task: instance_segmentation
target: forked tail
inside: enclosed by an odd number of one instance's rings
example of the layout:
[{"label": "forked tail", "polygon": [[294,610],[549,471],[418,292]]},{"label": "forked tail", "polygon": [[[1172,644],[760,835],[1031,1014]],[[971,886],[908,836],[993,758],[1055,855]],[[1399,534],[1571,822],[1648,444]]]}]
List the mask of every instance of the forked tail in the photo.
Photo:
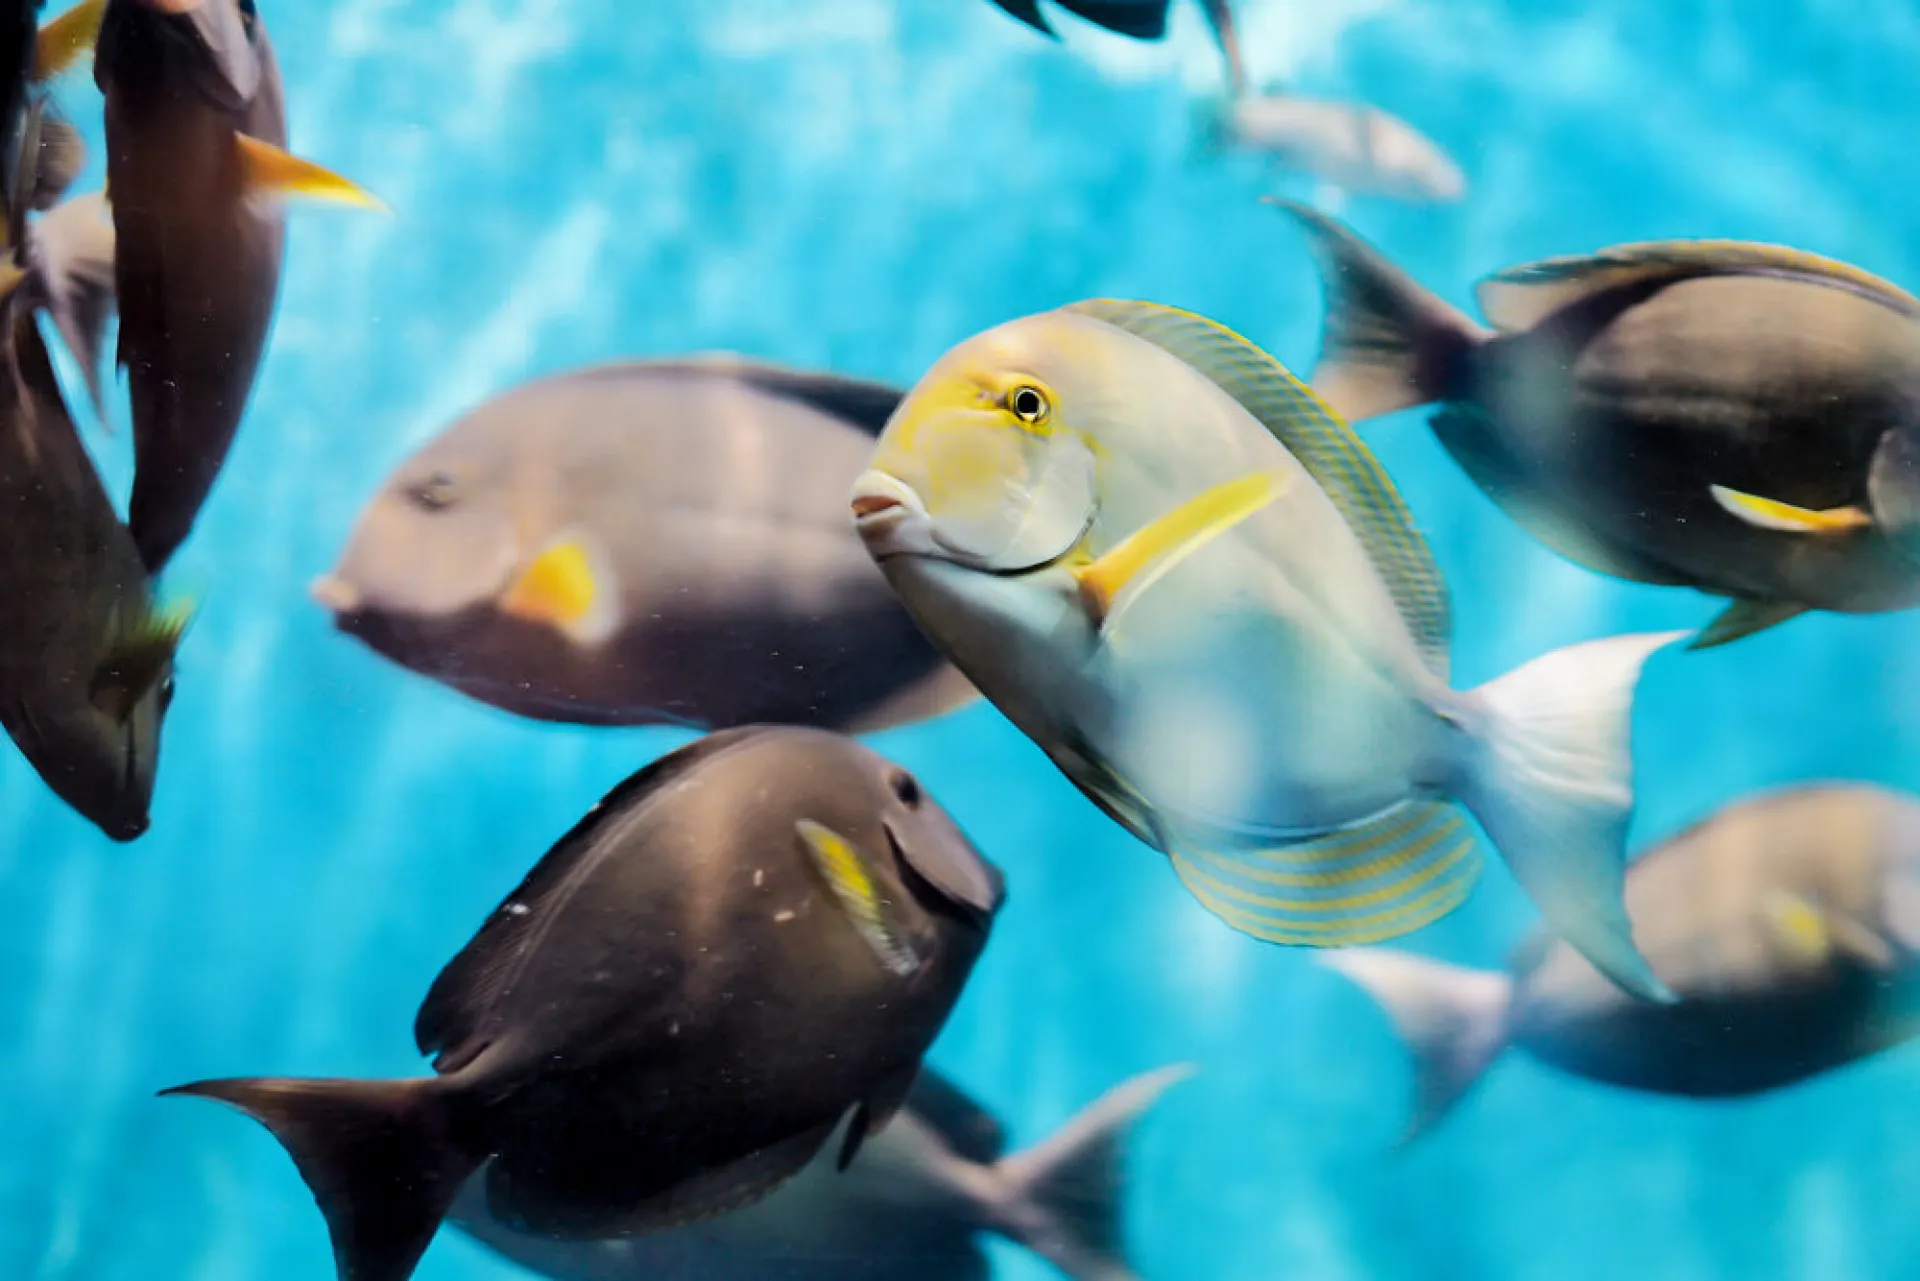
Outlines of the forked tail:
[{"label": "forked tail", "polygon": [[1676,999],[1636,949],[1624,903],[1625,839],[1632,808],[1631,719],[1634,695],[1644,664],[1656,652],[1687,633],[1624,635],[1568,647],[1537,659],[1473,692],[1480,721],[1458,791],[1552,928],[1625,991],[1646,999],[1669,1002]]},{"label": "forked tail", "polygon": [[991,1169],[997,1189],[989,1214],[996,1229],[1049,1261],[1074,1281],[1139,1281],[1124,1253],[1121,1214],[1125,1191],[1125,1147],[1133,1126],[1170,1086],[1192,1075],[1190,1067],[1176,1066],[1141,1075],[1114,1088],[1038,1146],[1003,1159]]},{"label": "forked tail", "polygon": [[164,1095],[193,1095],[227,1102],[263,1124],[287,1150],[326,1218],[340,1281],[407,1281],[463,1183],[485,1158],[454,1142],[443,1077],[398,1081],[316,1080],[259,1078],[204,1081],[163,1091]]}]

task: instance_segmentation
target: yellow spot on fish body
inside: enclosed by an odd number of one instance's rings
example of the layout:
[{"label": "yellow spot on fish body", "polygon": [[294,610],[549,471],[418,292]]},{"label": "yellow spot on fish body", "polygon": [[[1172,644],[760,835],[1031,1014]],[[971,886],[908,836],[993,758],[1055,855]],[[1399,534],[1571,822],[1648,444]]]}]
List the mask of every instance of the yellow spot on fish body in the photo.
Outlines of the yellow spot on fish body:
[{"label": "yellow spot on fish body", "polygon": [[564,542],[552,546],[535,558],[515,581],[500,602],[502,611],[515,617],[562,627],[580,622],[592,608],[598,592],[587,551],[578,542]]},{"label": "yellow spot on fish body", "polygon": [[1790,893],[1776,893],[1768,897],[1763,907],[1773,938],[1797,958],[1811,964],[1819,964],[1827,960],[1834,947],[1834,938],[1824,914],[1804,898]]}]

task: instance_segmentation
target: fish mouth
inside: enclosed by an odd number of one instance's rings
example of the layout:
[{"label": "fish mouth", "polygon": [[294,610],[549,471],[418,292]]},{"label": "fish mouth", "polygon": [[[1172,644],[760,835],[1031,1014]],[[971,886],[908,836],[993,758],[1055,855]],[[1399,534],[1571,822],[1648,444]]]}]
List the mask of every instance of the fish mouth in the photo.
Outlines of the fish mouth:
[{"label": "fish mouth", "polygon": [[357,612],[364,605],[364,597],[359,588],[349,581],[334,575],[321,575],[313,580],[309,587],[310,594],[316,603],[337,616]]},{"label": "fish mouth", "polygon": [[856,529],[876,561],[904,555],[939,556],[945,554],[932,537],[931,520],[919,495],[908,485],[887,473],[870,470],[857,479],[850,495],[850,509]]}]

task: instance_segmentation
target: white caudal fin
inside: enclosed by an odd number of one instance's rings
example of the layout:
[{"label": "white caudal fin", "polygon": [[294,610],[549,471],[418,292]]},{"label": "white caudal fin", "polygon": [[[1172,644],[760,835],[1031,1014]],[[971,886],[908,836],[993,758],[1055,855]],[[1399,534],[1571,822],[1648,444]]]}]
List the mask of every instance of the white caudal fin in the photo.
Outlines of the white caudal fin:
[{"label": "white caudal fin", "polygon": [[1537,659],[1473,692],[1482,712],[1459,793],[1554,930],[1625,991],[1645,999],[1671,1003],[1675,998],[1635,947],[1624,903],[1625,837],[1632,810],[1631,716],[1634,694],[1644,664],[1657,650],[1685,636],[1684,632],[1620,636],[1568,647]]},{"label": "white caudal fin", "polygon": [[1318,962],[1358,984],[1381,1006],[1414,1059],[1415,1108],[1401,1140],[1403,1144],[1427,1132],[1468,1092],[1506,1045],[1512,983],[1506,975],[1455,966],[1391,949],[1361,948],[1324,953]]}]

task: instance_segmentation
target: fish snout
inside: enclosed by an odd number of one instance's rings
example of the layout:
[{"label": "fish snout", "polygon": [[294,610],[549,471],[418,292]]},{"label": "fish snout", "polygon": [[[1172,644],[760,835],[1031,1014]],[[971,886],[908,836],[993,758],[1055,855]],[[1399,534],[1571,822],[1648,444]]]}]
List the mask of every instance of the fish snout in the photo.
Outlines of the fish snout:
[{"label": "fish snout", "polygon": [[310,595],[320,606],[337,615],[351,614],[358,611],[364,603],[362,592],[350,582],[334,575],[323,575],[315,578],[310,586]]},{"label": "fish snout", "polygon": [[150,817],[145,811],[120,816],[110,823],[103,825],[103,831],[111,839],[120,843],[127,843],[137,839],[143,835],[150,829],[151,823]]},{"label": "fish snout", "polygon": [[931,522],[922,499],[911,487],[887,473],[869,470],[857,480],[850,495],[850,506],[856,528],[875,560],[897,555],[931,555],[938,551],[931,535]]}]

